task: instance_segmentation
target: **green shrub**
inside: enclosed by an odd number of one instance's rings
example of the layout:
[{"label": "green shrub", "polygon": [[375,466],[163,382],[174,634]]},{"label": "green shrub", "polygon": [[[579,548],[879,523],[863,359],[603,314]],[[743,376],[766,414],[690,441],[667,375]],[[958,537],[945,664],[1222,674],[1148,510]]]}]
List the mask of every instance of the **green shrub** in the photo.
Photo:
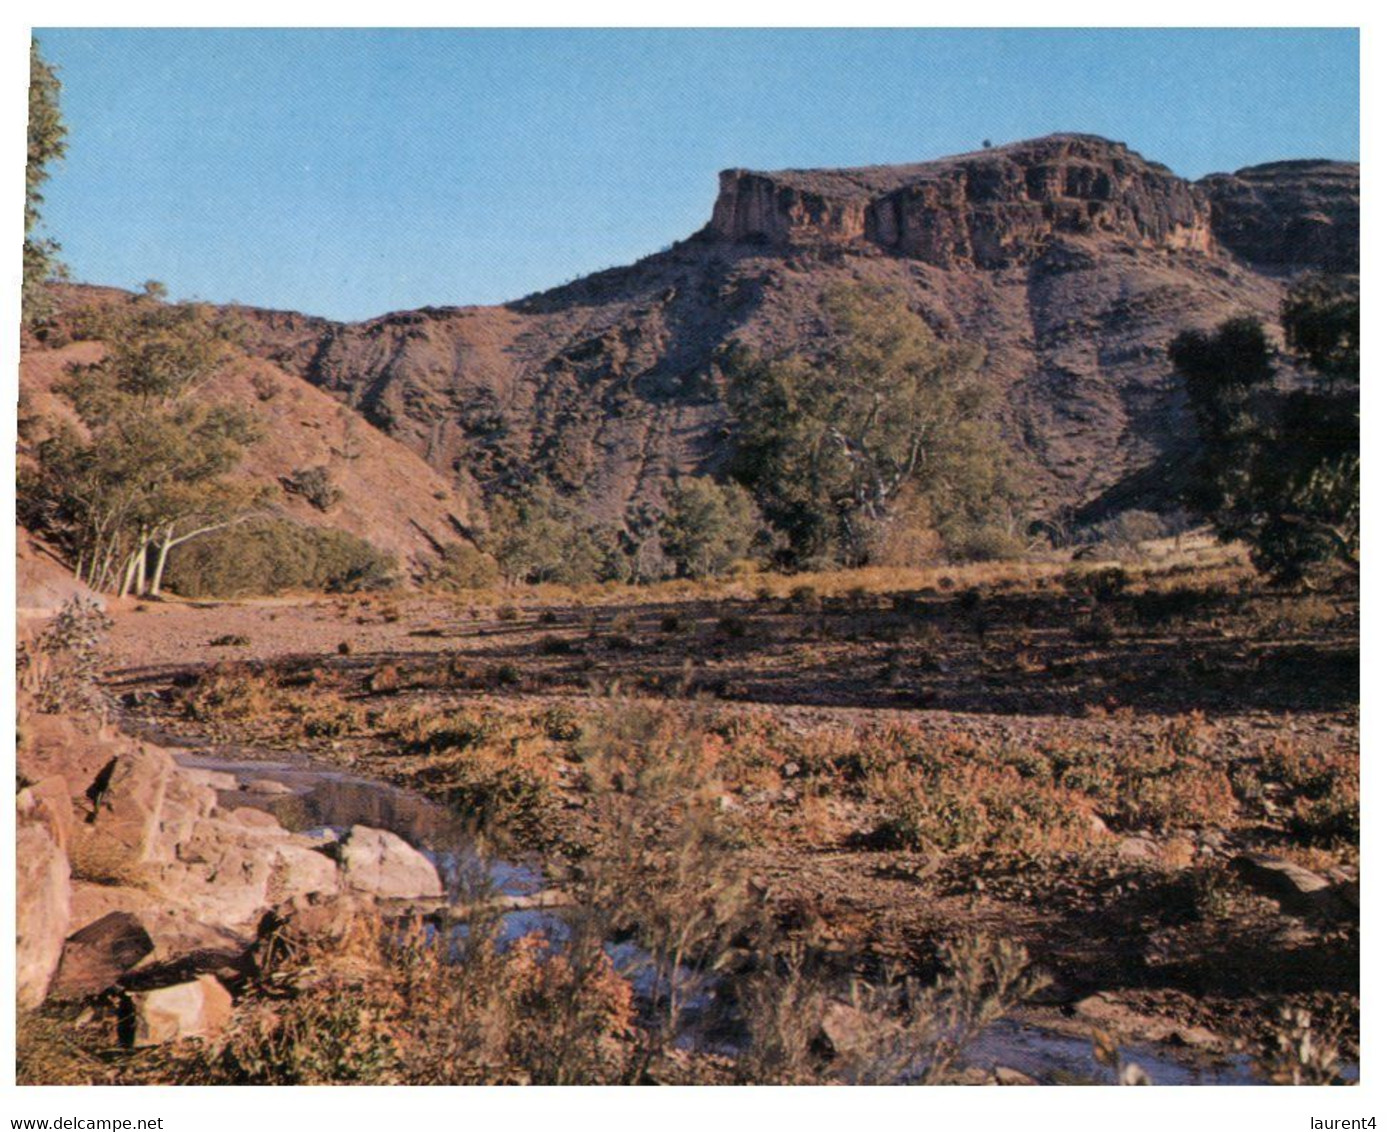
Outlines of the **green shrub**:
[{"label": "green shrub", "polygon": [[499,579],[499,570],[495,559],[470,543],[456,542],[442,548],[439,559],[431,568],[428,575],[428,582],[436,588],[450,592],[486,589],[493,587]]},{"label": "green shrub", "polygon": [[738,560],[747,557],[760,526],[760,516],[750,493],[739,484],[719,484],[709,477],[691,477],[676,482],[668,492],[668,509],[663,518],[661,532],[664,552],[674,561],[681,576],[703,579],[728,574]]},{"label": "green shrub", "polygon": [[275,594],[291,590],[350,592],[380,588],[393,582],[395,559],[363,539],[334,528],[313,528],[285,520],[267,520],[217,532],[178,546],[170,556],[166,582],[171,589],[186,597],[230,597]]}]

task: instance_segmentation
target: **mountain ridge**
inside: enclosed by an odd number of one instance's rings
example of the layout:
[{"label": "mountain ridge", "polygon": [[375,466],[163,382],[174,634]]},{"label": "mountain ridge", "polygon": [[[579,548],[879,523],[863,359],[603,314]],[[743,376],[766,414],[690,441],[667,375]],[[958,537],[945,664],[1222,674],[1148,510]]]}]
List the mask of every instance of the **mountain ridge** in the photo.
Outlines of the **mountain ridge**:
[{"label": "mountain ridge", "polygon": [[632,504],[658,502],[672,477],[725,469],[731,432],[718,351],[734,340],[766,352],[813,348],[822,291],[841,282],[893,286],[942,337],[976,341],[988,351],[982,374],[1001,393],[1000,424],[1036,488],[1037,514],[1082,507],[1107,498],[1156,507],[1163,487],[1124,494],[1123,484],[1161,484],[1151,470],[1178,457],[1188,433],[1181,395],[1170,383],[1164,347],[1177,331],[1249,312],[1273,324],[1286,281],[1302,269],[1357,270],[1357,166],[1313,159],[1271,163],[1189,182],[1119,142],[1081,134],[1058,134],[926,162],[851,170],[723,171],[710,221],[663,252],[498,306],[434,306],[353,322],[245,308],[254,329],[251,349],[342,400],[459,485],[475,479],[485,493],[507,491],[538,475],[581,497],[597,517],[618,522]]}]

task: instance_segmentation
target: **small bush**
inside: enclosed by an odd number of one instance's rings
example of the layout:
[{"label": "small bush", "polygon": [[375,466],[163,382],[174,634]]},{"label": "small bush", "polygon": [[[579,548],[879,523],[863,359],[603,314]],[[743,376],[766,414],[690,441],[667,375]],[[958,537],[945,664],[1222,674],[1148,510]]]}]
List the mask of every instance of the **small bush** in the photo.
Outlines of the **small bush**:
[{"label": "small bush", "polygon": [[337,504],[343,497],[343,491],[334,484],[330,469],[326,466],[296,469],[290,476],[281,478],[281,484],[287,493],[301,496],[314,508],[325,513]]},{"label": "small bush", "polygon": [[993,525],[985,525],[968,531],[949,543],[949,557],[956,561],[978,562],[1011,560],[1022,557],[1027,551],[1026,541],[1018,534],[1006,528]]},{"label": "small bush", "polygon": [[401,688],[402,682],[400,670],[395,663],[386,663],[376,668],[371,674],[367,683],[368,690],[373,694],[393,694]]},{"label": "small bush", "polygon": [[1141,555],[1141,543],[1157,540],[1179,532],[1187,525],[1182,516],[1164,516],[1146,511],[1128,510],[1081,531],[1079,540],[1082,544],[1094,546],[1122,560],[1135,559]]},{"label": "small bush", "polygon": [[432,587],[448,592],[459,592],[488,589],[496,585],[499,579],[499,570],[495,559],[470,543],[456,542],[443,547],[437,562],[429,570],[427,580]]},{"label": "small bush", "polygon": [[18,685],[33,695],[40,712],[59,712],[75,710],[99,710],[106,704],[105,696],[97,682],[103,660],[106,634],[113,624],[95,600],[76,595],[68,599],[57,614],[37,636],[20,643]]},{"label": "small bush", "polygon": [[271,712],[279,702],[279,694],[272,681],[260,672],[242,663],[221,663],[202,673],[191,687],[184,692],[181,701],[183,715],[198,721],[213,721],[226,719],[253,720],[262,718]]},{"label": "small bush", "polygon": [[719,619],[717,623],[718,633],[730,640],[738,640],[743,639],[749,634],[749,624],[745,618],[734,615],[728,615]]}]

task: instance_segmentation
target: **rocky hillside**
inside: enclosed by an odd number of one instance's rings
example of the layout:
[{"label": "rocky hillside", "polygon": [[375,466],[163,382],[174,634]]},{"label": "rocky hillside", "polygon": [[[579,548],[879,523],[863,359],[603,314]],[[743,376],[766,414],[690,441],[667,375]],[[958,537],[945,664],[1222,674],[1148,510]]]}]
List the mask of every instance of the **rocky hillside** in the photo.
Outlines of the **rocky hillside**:
[{"label": "rocky hillside", "polygon": [[[442,476],[406,447],[362,421],[359,415],[296,375],[282,371],[265,359],[247,356],[198,395],[216,402],[226,401],[252,407],[263,437],[251,448],[238,473],[263,484],[282,485],[298,470],[325,466],[341,499],[323,511],[298,494],[281,489],[269,507],[273,513],[311,525],[335,527],[360,536],[394,555],[406,572],[417,573],[434,559],[438,545],[457,540],[468,532],[474,494],[457,490],[455,478]],[[89,364],[101,357],[104,347],[97,341],[80,341],[58,348],[25,350],[21,360],[22,417],[78,422],[70,407],[51,390],[71,366]],[[50,605],[43,593],[20,595],[40,609]]]},{"label": "rocky hillside", "polygon": [[765,351],[813,348],[818,296],[831,284],[855,281],[896,286],[940,334],[986,346],[985,378],[999,388],[1003,429],[1030,469],[1039,508],[1151,505],[1167,494],[1187,429],[1181,397],[1169,379],[1164,347],[1177,331],[1249,312],[1273,320],[1287,277],[1303,267],[1356,268],[1358,166],[1325,162],[1284,162],[1190,183],[1120,144],[1091,136],[1057,135],[917,165],[769,173],[723,172],[710,224],[685,242],[633,264],[497,308],[429,308],[348,324],[276,312],[250,312],[257,329],[256,352],[345,402],[455,482],[500,490],[538,472],[587,499],[595,514],[618,519],[631,502],[656,500],[673,473],[717,470],[729,453],[729,430],[716,351],[736,338]]}]

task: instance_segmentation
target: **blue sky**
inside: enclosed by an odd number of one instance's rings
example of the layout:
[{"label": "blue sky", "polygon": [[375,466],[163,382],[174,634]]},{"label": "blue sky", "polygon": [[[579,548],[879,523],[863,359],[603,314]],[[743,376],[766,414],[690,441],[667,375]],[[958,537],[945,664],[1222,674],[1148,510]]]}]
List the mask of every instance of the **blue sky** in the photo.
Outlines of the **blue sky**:
[{"label": "blue sky", "polygon": [[695,231],[710,215],[718,169],[867,165],[916,161],[1057,131],[1083,131],[1117,138],[1188,177],[1286,157],[1358,157],[1358,38],[1354,30],[1008,30],[784,31],[148,30],[54,29],[37,31],[45,56],[60,68],[70,151],[46,188],[46,225],[78,280],[126,286],[161,278],[175,297],[233,300],[348,319],[416,306],[500,302],[647,254]]}]

